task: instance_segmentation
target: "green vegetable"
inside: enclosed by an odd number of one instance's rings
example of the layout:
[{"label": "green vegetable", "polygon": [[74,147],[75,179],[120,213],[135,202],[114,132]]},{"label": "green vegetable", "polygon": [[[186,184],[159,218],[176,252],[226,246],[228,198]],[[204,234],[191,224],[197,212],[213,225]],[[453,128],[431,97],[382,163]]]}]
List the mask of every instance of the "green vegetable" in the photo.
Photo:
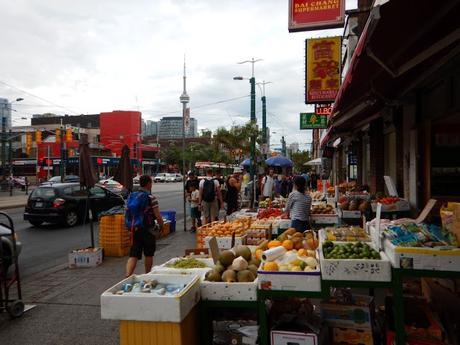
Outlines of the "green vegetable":
[{"label": "green vegetable", "polygon": [[206,264],[194,258],[183,258],[185,259],[180,259],[171,264],[168,264],[167,267],[176,268],[186,269],[197,268],[204,268],[208,267]]}]

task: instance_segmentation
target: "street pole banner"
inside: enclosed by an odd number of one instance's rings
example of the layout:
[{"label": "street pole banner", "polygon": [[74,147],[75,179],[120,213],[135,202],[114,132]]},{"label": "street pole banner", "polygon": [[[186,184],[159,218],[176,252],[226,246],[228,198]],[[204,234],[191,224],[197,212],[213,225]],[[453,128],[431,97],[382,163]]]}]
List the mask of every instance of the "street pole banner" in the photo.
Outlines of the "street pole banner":
[{"label": "street pole banner", "polygon": [[293,32],[325,29],[330,28],[344,27],[345,9],[345,0],[289,0],[289,11],[288,28],[289,32]]},{"label": "street pole banner", "polygon": [[185,130],[187,132],[189,132],[190,126],[190,108],[186,108],[185,111],[185,120],[184,118]]},{"label": "street pole banner", "polygon": [[335,37],[311,39],[306,40],[306,91],[305,93],[306,97],[305,104],[322,103],[329,103],[334,102],[340,87],[341,81],[341,36]]},{"label": "street pole banner", "polygon": [[322,129],[327,128],[327,116],[323,115],[318,115],[314,113],[300,113],[300,129]]}]

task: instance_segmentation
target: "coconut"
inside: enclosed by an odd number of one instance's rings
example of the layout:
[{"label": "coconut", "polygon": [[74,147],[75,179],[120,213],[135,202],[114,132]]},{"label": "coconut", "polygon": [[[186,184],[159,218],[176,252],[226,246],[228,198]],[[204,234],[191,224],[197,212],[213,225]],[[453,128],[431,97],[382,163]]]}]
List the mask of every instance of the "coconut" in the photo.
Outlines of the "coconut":
[{"label": "coconut", "polygon": [[251,256],[252,257],[251,251],[247,246],[243,245],[238,245],[234,250],[236,258],[237,257],[241,256],[242,257],[247,261],[251,260]]},{"label": "coconut", "polygon": [[248,270],[252,272],[255,277],[257,277],[257,274],[258,266],[256,266],[252,264],[251,263],[248,267]]},{"label": "coconut", "polygon": [[214,282],[218,282],[221,281],[221,276],[220,272],[214,269],[212,270],[207,272],[205,276],[205,280]]},{"label": "coconut", "polygon": [[232,270],[227,270],[222,274],[222,278],[221,276],[223,282],[231,283],[232,282],[236,282],[236,272]]},{"label": "coconut", "polygon": [[252,258],[248,263],[248,265],[253,265],[257,267],[259,267],[261,263],[261,260],[260,260],[256,258]]},{"label": "coconut", "polygon": [[237,278],[238,282],[253,282],[255,278],[254,274],[249,270],[242,270],[237,273]]},{"label": "coconut", "polygon": [[226,267],[230,266],[235,258],[235,254],[231,251],[229,250],[225,250],[220,253],[218,260],[222,265],[222,266]]},{"label": "coconut", "polygon": [[237,271],[241,271],[247,269],[248,265],[248,262],[242,257],[240,256],[233,260],[231,267],[231,269]]}]

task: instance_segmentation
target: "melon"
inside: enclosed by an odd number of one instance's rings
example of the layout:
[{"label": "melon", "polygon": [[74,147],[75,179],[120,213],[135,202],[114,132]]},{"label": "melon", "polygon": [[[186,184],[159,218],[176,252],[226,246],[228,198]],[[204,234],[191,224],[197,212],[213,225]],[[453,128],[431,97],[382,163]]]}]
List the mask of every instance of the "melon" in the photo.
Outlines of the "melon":
[{"label": "melon", "polygon": [[242,257],[247,261],[251,260],[252,254],[251,255],[251,251],[247,246],[241,245],[237,246],[234,251],[236,257],[242,256],[240,257]]},{"label": "melon", "polygon": [[225,250],[220,253],[218,260],[222,265],[222,266],[227,267],[231,265],[236,256],[235,255],[232,251],[228,250]]},{"label": "melon", "polygon": [[254,274],[249,270],[242,270],[237,273],[237,281],[240,282],[253,282],[255,278]]}]

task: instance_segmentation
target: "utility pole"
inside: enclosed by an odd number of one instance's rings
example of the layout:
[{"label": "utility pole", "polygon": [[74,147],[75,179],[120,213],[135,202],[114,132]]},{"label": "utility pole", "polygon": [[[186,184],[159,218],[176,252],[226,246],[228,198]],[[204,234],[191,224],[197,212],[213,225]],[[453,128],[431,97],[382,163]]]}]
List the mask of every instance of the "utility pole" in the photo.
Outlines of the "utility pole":
[{"label": "utility pole", "polygon": [[61,182],[64,182],[65,174],[65,152],[64,135],[62,123],[62,119],[61,121],[60,140],[60,170]]},{"label": "utility pole", "polygon": [[186,180],[185,159],[185,120],[187,108],[187,104],[191,100],[186,91],[186,72],[185,55],[184,57],[184,64],[183,87],[183,92],[180,97],[180,101],[182,104],[182,162],[182,172],[183,180],[182,178],[183,186],[183,203],[184,225],[184,231],[186,231],[186,221],[187,217],[186,212],[186,195],[185,184]]},{"label": "utility pole", "polygon": [[13,174],[12,155],[12,131],[10,127],[8,134],[9,132],[8,142],[9,151],[8,149],[9,172],[10,176],[9,191],[9,195],[12,196],[13,192],[13,183],[14,185],[13,178]]},{"label": "utility pole", "polygon": [[[262,90],[261,88],[262,94],[261,100],[262,102],[262,142],[264,146],[264,150],[268,149],[266,145],[268,141],[267,138],[267,131],[266,110],[266,102],[265,89],[265,85],[271,83],[270,81],[266,82],[266,81],[261,82],[263,83],[257,83],[258,86],[262,85]],[[264,156],[264,160],[267,159],[267,154],[265,151]]]}]

